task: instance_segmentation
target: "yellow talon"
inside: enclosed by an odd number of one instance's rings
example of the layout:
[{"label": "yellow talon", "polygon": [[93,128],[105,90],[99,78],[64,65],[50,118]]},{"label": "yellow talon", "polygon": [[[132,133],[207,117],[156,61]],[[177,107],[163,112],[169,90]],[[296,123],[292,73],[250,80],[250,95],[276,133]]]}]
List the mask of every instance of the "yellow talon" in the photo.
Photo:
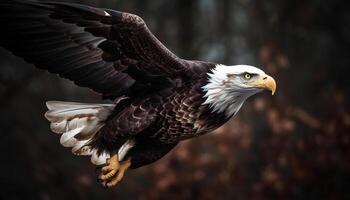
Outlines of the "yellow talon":
[{"label": "yellow talon", "polygon": [[129,159],[125,161],[120,164],[120,167],[117,174],[111,178],[107,184],[107,188],[108,186],[109,188],[117,185],[117,183],[121,181],[124,176],[125,173],[128,168],[130,167],[131,163],[130,159]]},{"label": "yellow talon", "polygon": [[118,155],[116,154],[114,154],[111,158],[107,160],[105,166],[101,169],[101,173],[99,177],[102,182],[103,185],[110,188],[111,187],[116,186],[118,182],[120,182],[124,176],[125,173],[128,168],[130,167],[131,163],[130,159],[127,160],[120,163],[119,164]]}]

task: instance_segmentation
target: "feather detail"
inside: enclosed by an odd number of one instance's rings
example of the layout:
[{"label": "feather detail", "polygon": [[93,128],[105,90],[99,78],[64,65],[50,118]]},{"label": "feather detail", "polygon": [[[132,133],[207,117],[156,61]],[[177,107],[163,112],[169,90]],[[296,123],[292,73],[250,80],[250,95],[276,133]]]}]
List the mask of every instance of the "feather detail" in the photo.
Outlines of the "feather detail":
[{"label": "feather detail", "polygon": [[110,157],[110,154],[105,152],[104,152],[100,154],[97,153],[97,150],[93,150],[93,152],[91,158],[91,162],[96,165],[101,165],[105,163],[106,163],[107,159],[111,158]]},{"label": "feather detail", "polygon": [[122,161],[130,149],[135,146],[135,141],[136,140],[130,139],[128,140],[119,148],[118,153],[118,157],[119,161]]},{"label": "feather detail", "polygon": [[62,146],[67,147],[74,147],[78,140],[74,137],[78,134],[79,134],[82,129],[84,129],[84,127],[78,127],[80,128],[73,129],[67,132],[63,133],[60,139],[60,144],[61,142]]},{"label": "feather detail", "polygon": [[114,108],[116,104],[93,104],[70,102],[50,101],[46,103],[49,110],[45,113],[45,117],[51,122],[50,128],[54,133],[61,134],[60,143],[65,147],[72,148],[72,153],[75,155],[91,155],[91,162],[98,165],[105,163],[108,158],[110,157],[109,153],[103,152],[102,154],[98,155],[96,150],[86,146],[93,137],[100,129],[104,124],[103,122]]}]

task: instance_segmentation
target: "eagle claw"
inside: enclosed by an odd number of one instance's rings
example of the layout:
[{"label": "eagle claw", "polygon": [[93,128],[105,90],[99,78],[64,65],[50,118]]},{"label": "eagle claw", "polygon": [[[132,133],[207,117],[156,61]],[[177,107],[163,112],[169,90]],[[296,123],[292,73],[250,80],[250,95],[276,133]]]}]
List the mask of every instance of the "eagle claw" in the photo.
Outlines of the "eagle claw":
[{"label": "eagle claw", "polygon": [[131,159],[119,163],[117,154],[115,154],[108,160],[107,161],[104,167],[102,167],[100,176],[99,177],[99,182],[105,187],[109,188],[113,187],[117,185],[117,183],[121,181],[126,171],[129,167],[131,163],[130,160]]}]

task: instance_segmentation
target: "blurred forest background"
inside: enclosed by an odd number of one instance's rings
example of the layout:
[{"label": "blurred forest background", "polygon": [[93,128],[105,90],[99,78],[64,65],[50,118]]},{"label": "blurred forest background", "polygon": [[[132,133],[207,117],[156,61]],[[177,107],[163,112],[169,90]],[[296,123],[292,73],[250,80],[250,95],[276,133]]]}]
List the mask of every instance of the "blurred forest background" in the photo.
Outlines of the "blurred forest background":
[{"label": "blurred forest background", "polygon": [[134,13],[142,17],[156,36],[170,49],[182,58],[203,60],[227,64],[248,64],[258,66],[276,79],[278,87],[275,97],[267,93],[257,95],[246,102],[239,114],[226,125],[205,136],[184,142],[161,160],[151,165],[127,173],[126,177],[115,189],[105,190],[96,183],[94,167],[87,158],[74,156],[59,144],[59,137],[49,130],[49,125],[43,115],[46,110],[45,101],[50,100],[100,102],[100,97],[87,89],[80,88],[68,81],[39,70],[0,48],[0,151],[2,155],[0,169],[0,199],[220,199],[254,199],[258,200],[281,199],[350,199],[350,109],[349,105],[350,91],[350,7],[348,1],[332,0],[270,0],[266,1],[244,0],[98,0],[72,1]]}]

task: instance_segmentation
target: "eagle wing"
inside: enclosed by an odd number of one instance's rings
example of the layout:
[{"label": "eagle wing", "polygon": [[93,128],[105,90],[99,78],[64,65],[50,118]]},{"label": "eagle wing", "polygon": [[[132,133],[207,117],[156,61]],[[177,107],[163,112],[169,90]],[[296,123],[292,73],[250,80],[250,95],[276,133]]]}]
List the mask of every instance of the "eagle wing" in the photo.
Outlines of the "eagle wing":
[{"label": "eagle wing", "polygon": [[114,99],[115,97],[131,93],[136,90],[144,90],[152,86],[154,90],[169,83],[185,74],[191,74],[191,68],[188,61],[182,60],[172,53],[151,33],[142,19],[132,14],[105,9],[101,9],[70,3],[36,2],[17,0],[1,0],[0,5],[0,45],[11,51],[16,55],[22,57],[27,61],[34,64],[39,68],[44,69],[73,81],[79,86],[90,88],[107,98]]}]

